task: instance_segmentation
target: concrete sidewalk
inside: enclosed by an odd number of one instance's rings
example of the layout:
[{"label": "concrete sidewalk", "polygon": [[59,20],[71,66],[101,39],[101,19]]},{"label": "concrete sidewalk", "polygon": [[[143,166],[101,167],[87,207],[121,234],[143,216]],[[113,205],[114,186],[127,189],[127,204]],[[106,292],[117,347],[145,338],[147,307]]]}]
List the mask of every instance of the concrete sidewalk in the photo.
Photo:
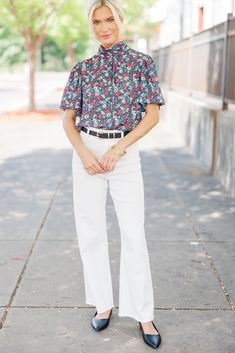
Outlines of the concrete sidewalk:
[{"label": "concrete sidewalk", "polygon": [[[120,240],[118,224],[110,195],[107,200],[107,224],[115,305],[109,328],[99,333],[93,331],[90,322],[95,308],[85,304],[82,266],[77,242],[73,215],[71,165],[72,149],[66,138],[60,121],[55,122],[24,124],[1,124],[0,138],[4,143],[0,153],[1,164],[0,207],[1,211],[0,226],[0,315],[3,325],[0,331],[0,353],[58,353],[121,352],[140,353],[154,350],[144,343],[136,321],[131,318],[118,316],[118,301]],[[162,336],[162,343],[157,351],[167,353],[231,353],[235,351],[235,280],[234,276],[235,260],[235,200],[230,198],[216,179],[208,175],[206,168],[194,159],[191,155],[161,123],[139,142],[145,188],[146,212],[146,236],[150,257],[155,295],[155,322]]]}]

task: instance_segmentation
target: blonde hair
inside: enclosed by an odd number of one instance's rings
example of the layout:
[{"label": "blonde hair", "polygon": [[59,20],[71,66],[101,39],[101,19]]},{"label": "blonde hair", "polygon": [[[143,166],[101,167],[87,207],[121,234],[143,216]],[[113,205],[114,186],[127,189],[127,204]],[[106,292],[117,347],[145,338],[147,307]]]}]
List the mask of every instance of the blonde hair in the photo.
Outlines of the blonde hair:
[{"label": "blonde hair", "polygon": [[124,23],[124,13],[120,4],[119,0],[89,0],[88,2],[87,11],[88,23],[91,36],[94,40],[96,40],[96,36],[92,25],[93,14],[95,10],[96,9],[102,6],[106,6],[110,8],[113,14],[116,23],[119,29],[121,35],[122,34],[124,33],[123,21]]}]

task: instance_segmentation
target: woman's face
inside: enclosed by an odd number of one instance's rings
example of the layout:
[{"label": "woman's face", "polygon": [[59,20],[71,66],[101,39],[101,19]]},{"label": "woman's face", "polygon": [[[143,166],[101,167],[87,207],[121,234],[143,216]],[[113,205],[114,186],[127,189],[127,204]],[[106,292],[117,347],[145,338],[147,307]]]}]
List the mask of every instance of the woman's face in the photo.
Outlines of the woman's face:
[{"label": "woman's face", "polygon": [[119,34],[119,29],[116,23],[112,12],[110,8],[106,6],[101,6],[103,7],[98,8],[93,12],[93,16],[92,23],[93,29],[97,38],[105,48],[106,48],[120,41]]}]

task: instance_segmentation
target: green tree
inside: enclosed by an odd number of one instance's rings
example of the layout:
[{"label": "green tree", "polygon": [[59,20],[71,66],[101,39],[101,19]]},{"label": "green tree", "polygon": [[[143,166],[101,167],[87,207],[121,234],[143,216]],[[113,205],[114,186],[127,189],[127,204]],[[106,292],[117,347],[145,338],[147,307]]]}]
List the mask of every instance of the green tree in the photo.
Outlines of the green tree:
[{"label": "green tree", "polygon": [[63,0],[49,0],[45,1],[35,0],[0,0],[0,7],[1,23],[8,28],[10,28],[23,38],[23,44],[26,51],[29,67],[29,110],[35,110],[35,74],[37,53],[41,46],[41,45],[45,38],[48,30],[52,23],[53,19],[63,3]]},{"label": "green tree", "polygon": [[12,67],[25,62],[25,51],[26,50],[22,49],[23,45],[23,39],[20,37],[15,35],[10,29],[5,27],[5,26],[0,25],[0,68],[3,69],[7,69],[5,68],[11,69]]},{"label": "green tree", "polygon": [[86,48],[89,36],[85,10],[84,4],[84,0],[66,0],[62,6],[54,22],[53,28],[50,32],[50,36],[58,45],[60,47],[65,49],[67,54],[67,63],[70,68],[76,63],[76,54],[79,53],[81,54]]}]

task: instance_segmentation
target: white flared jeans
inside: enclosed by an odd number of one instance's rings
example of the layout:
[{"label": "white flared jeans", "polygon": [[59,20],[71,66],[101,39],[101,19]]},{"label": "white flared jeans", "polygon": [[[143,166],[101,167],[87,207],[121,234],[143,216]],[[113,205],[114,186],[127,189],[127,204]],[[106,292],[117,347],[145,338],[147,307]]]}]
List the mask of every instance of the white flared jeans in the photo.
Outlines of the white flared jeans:
[{"label": "white flared jeans", "polygon": [[[154,302],[150,263],[145,235],[144,188],[138,144],[138,141],[126,148],[126,154],[119,158],[113,171],[91,175],[87,173],[77,152],[73,150],[72,164],[73,182],[73,193],[74,213],[79,249],[83,267],[85,294],[85,302],[96,307],[97,312],[101,313],[114,307],[113,294],[109,256],[108,240],[106,226],[106,200],[108,185],[114,205],[120,230],[121,251],[120,258],[119,287],[119,316],[127,316],[143,323],[154,320]],[[89,134],[81,130],[80,135],[85,146],[100,160],[103,154],[114,144],[123,138],[100,138]],[[91,129],[97,131],[106,131],[98,129],[92,127]],[[107,130],[112,133],[119,130]]]}]

